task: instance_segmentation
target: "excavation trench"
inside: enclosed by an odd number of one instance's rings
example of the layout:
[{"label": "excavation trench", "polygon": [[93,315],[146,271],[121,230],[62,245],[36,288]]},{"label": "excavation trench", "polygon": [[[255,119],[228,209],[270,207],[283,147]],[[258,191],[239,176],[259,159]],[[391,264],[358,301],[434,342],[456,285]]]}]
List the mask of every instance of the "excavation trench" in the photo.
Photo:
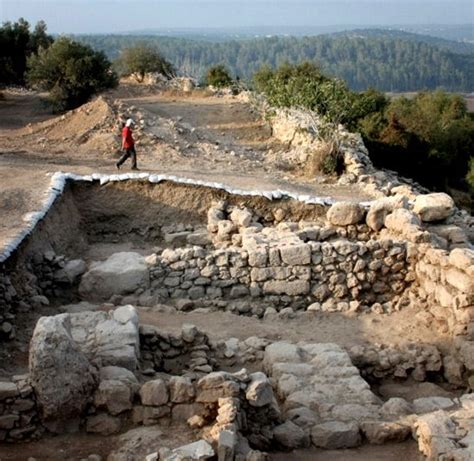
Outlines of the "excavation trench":
[{"label": "excavation trench", "polygon": [[[369,418],[380,417],[381,406],[392,397],[402,397],[409,401],[438,395],[448,400],[462,394],[469,377],[455,351],[449,319],[444,330],[417,319],[427,310],[417,305],[419,263],[407,241],[381,238],[364,224],[331,227],[325,218],[329,207],[322,202],[312,204],[286,197],[271,200],[265,196],[233,194],[219,188],[165,181],[158,184],[137,180],[100,182],[67,180],[65,188],[33,231],[0,267],[0,315],[3,377],[28,371],[28,344],[39,316],[62,314],[71,315],[73,331],[80,315],[86,315],[81,331],[94,328],[94,323],[107,322],[127,316],[136,315],[141,325],[135,349],[140,351],[130,367],[126,357],[119,365],[138,370],[140,384],[160,380],[171,387],[170,380],[191,379],[189,399],[156,403],[151,415],[147,404],[128,406],[122,416],[121,429],[136,424],[161,424],[161,417],[175,424],[193,415],[217,422],[227,405],[208,396],[210,391],[198,383],[212,372],[236,373],[222,378],[231,389],[252,381],[238,373],[244,367],[250,373],[264,371],[270,378],[283,415],[253,407],[241,394],[229,394],[239,401],[248,421],[239,430],[253,449],[270,450],[308,446],[307,440],[292,446],[284,438],[275,442],[272,431],[287,418],[299,418],[290,411],[304,407],[318,413],[321,424],[351,412],[359,413],[358,400],[349,399],[351,393],[341,388],[348,407],[337,412],[337,400],[329,410],[318,397],[310,404],[297,393],[314,385],[314,396],[320,396],[317,382],[306,382],[290,367],[281,379],[281,368],[268,351],[273,346],[287,349],[301,358],[300,368],[318,377],[328,365],[325,386],[336,386],[328,381],[338,367],[346,367],[357,382]],[[45,432],[37,414],[32,412],[30,421],[16,420],[0,434],[9,442],[38,437]],[[96,394],[94,406],[78,427],[96,427],[98,416],[107,417],[108,431],[117,416],[102,415],[104,404]],[[20,404],[9,400],[3,409],[8,412]],[[54,432],[57,422],[48,422],[43,425]],[[132,313],[123,314],[120,306],[131,306]],[[331,365],[334,356],[343,357],[344,365],[337,361]],[[415,458],[411,444],[403,448]],[[211,432],[223,428],[216,422]],[[364,428],[364,441],[371,437]],[[196,391],[202,400],[193,400]]]}]

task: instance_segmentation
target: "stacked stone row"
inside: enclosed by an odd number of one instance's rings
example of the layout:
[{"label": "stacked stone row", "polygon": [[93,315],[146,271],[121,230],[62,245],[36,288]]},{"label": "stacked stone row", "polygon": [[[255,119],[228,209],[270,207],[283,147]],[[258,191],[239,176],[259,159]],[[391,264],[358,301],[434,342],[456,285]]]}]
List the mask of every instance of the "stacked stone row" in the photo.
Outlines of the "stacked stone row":
[{"label": "stacked stone row", "polygon": [[0,441],[13,442],[21,440],[26,440],[39,437],[43,431],[39,423],[38,411],[32,387],[30,386],[27,375],[13,376],[12,381],[0,381]]},{"label": "stacked stone row", "polygon": [[[249,251],[236,247],[207,251],[200,247],[171,250],[164,250],[155,267],[151,268],[152,286],[159,287],[160,294],[176,298],[200,299],[206,297],[212,299],[226,298],[235,299],[247,297],[263,298],[277,305],[288,305],[298,301],[318,302],[323,303],[328,300],[334,305],[328,310],[348,310],[350,300],[370,305],[375,303],[386,304],[395,301],[413,279],[413,275],[408,268],[406,247],[404,243],[387,240],[381,242],[373,241],[352,243],[346,240],[336,240],[328,242],[303,242],[293,245],[257,246]],[[386,309],[391,310],[392,306],[387,304]]]},{"label": "stacked stone row", "polygon": [[153,374],[157,371],[170,372],[175,372],[179,369],[181,374],[194,378],[201,375],[212,371],[216,363],[214,359],[211,355],[211,349],[207,335],[192,325],[184,324],[180,335],[175,335],[164,332],[155,327],[148,325],[140,325],[141,362],[141,368],[145,374]]},{"label": "stacked stone row", "polygon": [[[352,362],[360,371],[362,376],[369,381],[376,381],[391,378],[407,379],[410,375],[416,381],[424,382],[428,373],[435,374],[440,374],[443,366],[443,361],[440,353],[437,347],[430,344],[414,343],[410,343],[399,346],[388,346],[372,344],[365,346],[354,346],[348,351]],[[461,383],[454,378],[448,380],[453,384],[459,384]],[[449,375],[445,378],[451,378]]]},{"label": "stacked stone row", "polygon": [[0,267],[0,340],[11,339],[14,337],[15,333],[13,323],[15,316],[12,311],[12,307],[17,303],[18,299],[17,292],[11,282],[10,277],[6,274],[4,268]]}]

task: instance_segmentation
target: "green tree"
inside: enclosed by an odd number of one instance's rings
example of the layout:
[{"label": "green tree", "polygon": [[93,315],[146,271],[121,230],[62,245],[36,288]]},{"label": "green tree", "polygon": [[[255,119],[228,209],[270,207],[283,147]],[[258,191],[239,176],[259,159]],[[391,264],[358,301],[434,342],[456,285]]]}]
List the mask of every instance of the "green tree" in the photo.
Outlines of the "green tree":
[{"label": "green tree", "polygon": [[217,88],[227,87],[232,84],[232,78],[230,72],[225,65],[219,64],[208,69],[207,73],[205,78],[207,85],[213,86]]},{"label": "green tree", "polygon": [[21,17],[17,22],[13,23],[9,22],[5,22],[0,29],[0,83],[7,84],[24,84],[27,65],[27,58],[33,54],[37,53],[39,48],[48,48],[54,39],[46,33],[46,24],[42,21],[38,22],[33,32],[30,31],[30,26],[28,22]]},{"label": "green tree", "polygon": [[472,193],[474,193],[474,156],[471,156],[469,162],[469,169],[466,176],[466,180],[470,188]]},{"label": "green tree", "polygon": [[161,74],[168,78],[172,78],[175,74],[175,71],[171,63],[165,59],[156,47],[142,43],[138,43],[137,45],[122,49],[120,56],[116,63],[117,66],[121,75],[135,75],[138,82],[143,82],[146,74],[156,72]]},{"label": "green tree", "polygon": [[103,53],[95,51],[91,48],[65,37],[60,37],[49,48],[45,49],[40,48],[37,55],[32,55],[28,60],[28,82],[50,92],[50,98],[56,110],[61,110],[77,107],[85,102],[94,94],[113,87],[117,84],[117,76],[111,69],[111,65]]}]

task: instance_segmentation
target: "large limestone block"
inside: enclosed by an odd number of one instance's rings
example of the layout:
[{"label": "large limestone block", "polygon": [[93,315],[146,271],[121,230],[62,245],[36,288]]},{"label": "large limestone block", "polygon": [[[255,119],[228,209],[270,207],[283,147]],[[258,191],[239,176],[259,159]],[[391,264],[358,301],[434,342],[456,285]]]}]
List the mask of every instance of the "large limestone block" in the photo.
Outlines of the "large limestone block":
[{"label": "large limestone block", "polygon": [[465,248],[456,248],[451,251],[449,255],[449,263],[457,268],[461,270],[467,270],[470,266],[474,266],[474,250],[469,249]]},{"label": "large limestone block", "polygon": [[197,383],[197,393],[196,402],[206,402],[208,403],[215,402],[222,398],[234,397],[240,394],[240,387],[233,376],[228,373],[220,371],[222,372],[212,372],[200,379]]},{"label": "large limestone block", "polygon": [[465,272],[455,268],[450,268],[446,273],[446,279],[449,284],[463,293],[470,295],[474,294],[474,278],[470,276]]},{"label": "large limestone block", "polygon": [[287,245],[279,247],[281,258],[284,263],[290,266],[302,265],[306,265],[311,263],[311,249],[309,245],[305,243],[302,243],[298,245]]},{"label": "large limestone block", "polygon": [[419,195],[415,198],[414,212],[417,213],[424,222],[429,222],[442,220],[448,218],[453,213],[455,206],[453,199],[447,193],[431,193],[433,194]]},{"label": "large limestone block", "polygon": [[149,288],[149,271],[144,257],[138,253],[130,252],[122,252],[111,255],[106,261],[93,263],[88,271],[82,277],[79,289],[79,294],[84,298],[101,301],[108,300],[113,294],[125,294],[132,293],[141,287]]},{"label": "large limestone block", "polygon": [[231,221],[235,224],[240,227],[248,227],[250,224],[252,220],[252,213],[246,208],[242,209],[236,208],[234,208],[231,213],[230,216]]},{"label": "large limestone block", "polygon": [[92,363],[99,367],[112,366],[122,367],[132,371],[136,370],[140,354],[138,316],[135,309],[130,306],[122,306],[111,312],[86,312],[74,314],[70,314],[72,336],[81,349]]},{"label": "large limestone block", "polygon": [[294,296],[303,295],[308,294],[310,289],[310,285],[308,281],[302,280],[296,280],[294,281],[268,281],[264,283],[263,290],[265,294],[272,294]]},{"label": "large limestone block", "polygon": [[35,328],[30,345],[29,364],[31,384],[34,389],[43,422],[48,429],[54,432],[65,432],[78,429],[79,418],[86,408],[98,383],[98,372],[90,363],[86,356],[72,337],[70,317],[67,313],[51,317],[44,317],[40,318]]},{"label": "large limestone block", "polygon": [[117,415],[126,411],[132,409],[134,392],[132,388],[123,382],[115,380],[105,380],[100,382],[99,388],[96,391],[94,397],[94,402],[97,407],[103,407],[112,415]]},{"label": "large limestone block", "polygon": [[387,215],[384,222],[385,226],[389,229],[400,233],[404,233],[408,227],[415,226],[420,226],[421,224],[420,220],[415,214],[408,210],[402,208],[394,210],[391,214]]},{"label": "large limestone block", "polygon": [[247,387],[246,394],[246,398],[250,405],[256,407],[261,407],[272,403],[274,398],[273,394],[273,390],[271,384],[269,380],[265,374],[261,372],[256,372],[250,375],[250,382]]},{"label": "large limestone block", "polygon": [[174,376],[169,379],[170,397],[171,402],[176,403],[181,403],[188,402],[192,401],[195,395],[195,391],[194,386],[190,379],[186,377]]},{"label": "large limestone block", "polygon": [[337,226],[345,226],[357,224],[362,221],[364,215],[364,211],[357,203],[347,202],[337,202],[328,210],[327,214],[327,218],[330,223]]},{"label": "large limestone block", "polygon": [[164,380],[160,379],[145,382],[139,391],[142,404],[152,406],[159,406],[167,404],[169,399],[169,394],[167,386]]},{"label": "large limestone block", "polygon": [[420,417],[414,424],[414,427],[420,452],[424,454],[429,460],[438,460],[444,455],[443,459],[456,459],[449,457],[450,452],[456,450],[458,446],[455,441],[457,426],[450,416],[443,411],[441,410]]},{"label": "large limestone block", "polygon": [[87,419],[86,427],[86,431],[90,433],[94,433],[103,435],[107,436],[119,432],[121,428],[121,422],[120,418],[112,416],[105,414],[99,414],[91,417]]},{"label": "large limestone block", "polygon": [[196,442],[176,448],[172,451],[164,449],[159,451],[159,459],[165,461],[203,461],[215,458],[215,453],[211,445],[203,439]]},{"label": "large limestone block", "polygon": [[297,425],[290,421],[286,421],[286,422],[274,428],[274,438],[277,443],[285,448],[290,449],[309,447],[310,443],[310,438],[308,433],[307,433]]},{"label": "large limestone block", "polygon": [[347,423],[335,421],[330,421],[313,427],[311,434],[312,443],[317,447],[328,449],[336,449],[356,447],[361,444],[361,439],[357,423]]},{"label": "large limestone block", "polygon": [[374,231],[379,231],[384,226],[384,222],[387,215],[391,213],[395,210],[399,208],[406,208],[408,205],[408,201],[405,196],[397,195],[398,196],[384,198],[377,200],[371,204],[370,208],[367,214],[366,221],[367,225]]},{"label": "large limestone block", "polygon": [[405,425],[394,422],[378,422],[365,422],[361,424],[361,429],[364,435],[370,444],[375,444],[379,445],[391,442],[395,442],[397,443],[402,442],[408,438],[411,434],[411,430],[410,426]]}]

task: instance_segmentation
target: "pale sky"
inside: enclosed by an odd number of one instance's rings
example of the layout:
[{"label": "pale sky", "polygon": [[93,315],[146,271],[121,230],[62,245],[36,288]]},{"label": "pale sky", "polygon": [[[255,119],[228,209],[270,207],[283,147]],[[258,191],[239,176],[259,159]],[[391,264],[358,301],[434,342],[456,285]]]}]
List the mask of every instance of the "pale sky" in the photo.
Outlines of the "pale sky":
[{"label": "pale sky", "polygon": [[33,24],[41,19],[45,20],[51,33],[106,33],[150,29],[183,28],[207,28],[261,26],[308,26],[343,25],[440,24],[465,24],[474,22],[473,12],[474,0],[271,0],[172,0],[0,0],[0,22],[17,20],[21,16]]}]

